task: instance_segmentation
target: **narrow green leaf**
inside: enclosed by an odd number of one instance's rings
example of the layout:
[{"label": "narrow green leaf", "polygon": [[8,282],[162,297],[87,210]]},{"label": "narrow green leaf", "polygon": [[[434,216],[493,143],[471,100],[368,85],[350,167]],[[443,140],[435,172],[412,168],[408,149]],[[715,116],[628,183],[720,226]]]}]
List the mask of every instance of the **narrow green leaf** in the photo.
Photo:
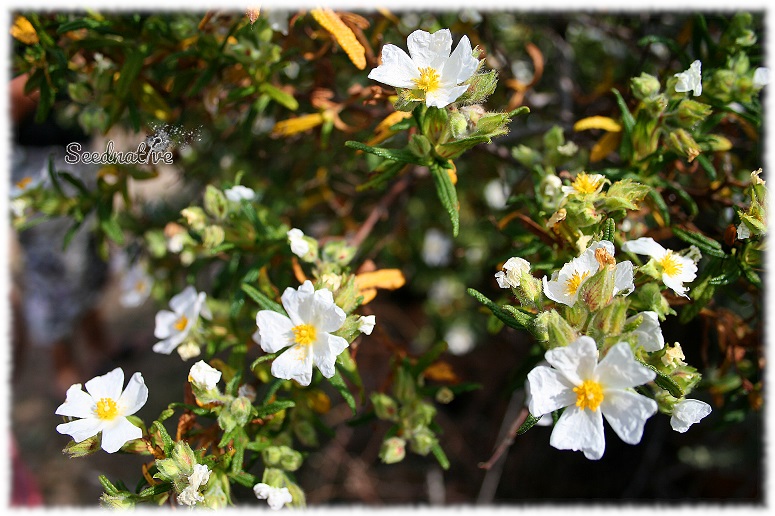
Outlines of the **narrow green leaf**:
[{"label": "narrow green leaf", "polygon": [[659,213],[663,220],[665,228],[670,225],[670,216],[669,209],[664,199],[659,191],[655,189],[651,189],[647,196],[651,201],[654,207]]},{"label": "narrow green leaf", "polygon": [[257,413],[256,417],[260,418],[264,418],[270,415],[275,414],[281,411],[295,406],[295,402],[288,400],[283,400],[281,401],[277,401],[257,408]]},{"label": "narrow green leaf", "polygon": [[614,220],[610,218],[605,220],[603,230],[603,239],[612,242],[614,241],[615,234],[616,224]]},{"label": "narrow green leaf", "polygon": [[434,362],[447,350],[448,346],[445,341],[438,341],[427,351],[420,356],[415,364],[411,367],[412,375],[420,375],[424,370]]},{"label": "narrow green leaf", "polygon": [[158,495],[165,493],[171,490],[172,484],[168,482],[163,483],[148,487],[136,495],[139,498],[151,498]]},{"label": "narrow green leaf", "polygon": [[287,314],[282,306],[271,299],[254,287],[246,283],[243,283],[240,288],[263,309],[274,311],[287,316]]},{"label": "narrow green leaf", "polygon": [[120,71],[114,90],[117,97],[122,100],[126,99],[129,93],[131,85],[132,85],[142,69],[145,58],[146,57],[144,48],[141,44],[140,48],[132,46],[127,47],[129,52]]},{"label": "narrow green leaf", "polygon": [[673,234],[681,240],[697,247],[705,254],[719,258],[725,258],[726,254],[723,250],[721,244],[715,240],[707,237],[699,233],[686,230],[676,226],[677,227],[673,227]]},{"label": "narrow green leaf", "polygon": [[473,288],[468,288],[467,292],[478,301],[487,307],[497,317],[507,325],[515,329],[531,331],[532,325],[532,317],[519,310],[509,311],[499,306],[481,293]]},{"label": "narrow green leaf", "polygon": [[536,417],[529,413],[526,419],[516,432],[516,435],[521,435],[525,433],[534,426],[540,421],[541,417]]},{"label": "narrow green leaf", "polygon": [[391,149],[376,147],[372,147],[356,141],[345,141],[345,146],[356,150],[360,150],[384,158],[403,163],[411,163],[421,165],[429,165],[429,158],[421,158],[409,151],[404,149]]},{"label": "narrow green leaf", "polygon": [[459,229],[459,205],[455,186],[452,182],[451,178],[446,169],[435,165],[431,167],[431,171],[434,181],[439,199],[449,215],[453,230],[453,236],[457,237]]},{"label": "narrow green leaf", "polygon": [[282,90],[268,83],[264,82],[259,87],[260,92],[264,93],[283,106],[292,111],[297,110],[299,106],[298,102],[293,96]]},{"label": "narrow green leaf", "polygon": [[163,448],[165,455],[169,455],[172,451],[174,445],[173,441],[163,424],[158,421],[154,421],[149,430],[150,434],[158,433],[162,441]]},{"label": "narrow green leaf", "polygon": [[450,466],[450,462],[445,453],[441,447],[438,443],[434,443],[431,447],[431,451],[441,466],[444,470],[448,470]]},{"label": "narrow green leaf", "polygon": [[246,487],[251,488],[258,483],[258,477],[243,471],[237,472],[228,472],[227,477],[237,483]]},{"label": "narrow green leaf", "polygon": [[279,388],[280,388],[285,380],[279,378],[275,378],[269,383],[269,387],[263,398],[261,402],[262,405],[266,405]]},{"label": "narrow green leaf", "polygon": [[273,353],[267,354],[260,356],[255,360],[251,363],[250,368],[251,370],[255,369],[256,366],[266,361],[273,359],[277,356],[279,352],[277,353]]},{"label": "narrow green leaf", "polygon": [[341,375],[338,370],[335,370],[335,374],[330,378],[328,378],[330,383],[342,396],[345,400],[352,411],[354,416],[357,412],[355,399],[349,389]]},{"label": "narrow green leaf", "polygon": [[682,398],[685,394],[681,388],[672,378],[651,365],[640,360],[637,360],[640,364],[656,373],[655,383],[663,389],[668,391],[670,395],[676,398]]},{"label": "narrow green leaf", "polygon": [[708,180],[711,181],[716,181],[717,177],[717,172],[714,166],[705,154],[700,154],[695,158],[704,170],[706,171]]}]

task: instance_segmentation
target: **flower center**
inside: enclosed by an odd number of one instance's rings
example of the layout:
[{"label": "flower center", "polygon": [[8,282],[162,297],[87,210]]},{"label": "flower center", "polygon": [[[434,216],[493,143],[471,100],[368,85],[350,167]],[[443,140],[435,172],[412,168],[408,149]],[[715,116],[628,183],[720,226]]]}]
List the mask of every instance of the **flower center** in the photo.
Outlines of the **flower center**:
[{"label": "flower center", "polygon": [[[145,282],[142,280],[140,280],[136,282],[134,289],[137,292],[142,292],[145,288]],[[185,323],[184,326],[185,328]]]},{"label": "flower center", "polygon": [[30,177],[25,177],[16,183],[16,186],[20,189],[26,189],[27,186],[32,182],[32,178]]},{"label": "flower center", "polygon": [[188,319],[185,315],[181,315],[181,316],[174,325],[174,327],[178,332],[183,331],[186,327],[188,323]]},{"label": "flower center", "polygon": [[668,250],[662,259],[657,262],[663,267],[664,273],[671,277],[681,274],[682,270],[682,265],[672,251]]},{"label": "flower center", "polygon": [[588,408],[593,411],[596,411],[604,398],[602,387],[599,383],[591,380],[586,380],[579,386],[572,389],[577,395],[576,406],[581,408],[582,410]]},{"label": "flower center", "polygon": [[572,186],[577,193],[582,194],[589,194],[594,193],[597,189],[599,185],[599,180],[593,178],[587,174],[581,171],[577,176],[573,182]]},{"label": "flower center", "polygon": [[414,80],[416,87],[417,88],[426,92],[427,93],[434,91],[439,88],[440,78],[439,73],[431,67],[427,67],[419,69],[420,73],[420,78]]},{"label": "flower center", "polygon": [[316,330],[314,326],[310,324],[302,324],[292,328],[294,335],[294,339],[296,343],[301,345],[306,346],[312,343],[316,340]]},{"label": "flower center", "polygon": [[589,271],[585,271],[582,275],[577,270],[566,282],[566,293],[569,295],[574,295],[577,291],[581,284],[589,275]]},{"label": "flower center", "polygon": [[116,403],[113,399],[109,398],[101,398],[96,405],[96,413],[99,419],[106,420],[111,420],[115,418],[118,414],[118,409]]}]

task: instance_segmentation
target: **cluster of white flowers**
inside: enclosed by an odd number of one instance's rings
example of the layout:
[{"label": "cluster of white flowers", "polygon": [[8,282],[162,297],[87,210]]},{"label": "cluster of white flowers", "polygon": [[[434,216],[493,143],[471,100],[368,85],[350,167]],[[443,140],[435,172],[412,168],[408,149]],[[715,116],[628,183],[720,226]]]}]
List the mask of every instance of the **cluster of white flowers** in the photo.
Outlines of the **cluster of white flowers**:
[{"label": "cluster of white flowers", "polygon": [[262,499],[266,500],[270,508],[274,510],[280,510],[283,506],[292,502],[293,498],[287,487],[280,488],[274,487],[264,483],[260,483],[253,486],[254,493],[258,499]]},{"label": "cluster of white flowers", "polygon": [[188,484],[178,496],[177,499],[179,505],[193,506],[204,501],[204,497],[200,492],[201,487],[205,486],[209,480],[211,472],[205,465],[199,464],[194,464],[193,471],[188,477]]}]

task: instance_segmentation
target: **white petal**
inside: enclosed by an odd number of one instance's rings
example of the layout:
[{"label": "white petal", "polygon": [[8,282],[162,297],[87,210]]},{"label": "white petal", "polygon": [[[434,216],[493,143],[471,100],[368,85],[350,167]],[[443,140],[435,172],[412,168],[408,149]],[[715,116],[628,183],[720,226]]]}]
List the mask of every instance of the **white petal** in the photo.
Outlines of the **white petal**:
[{"label": "white petal", "polygon": [[600,411],[583,410],[573,406],[565,410],[555,426],[550,437],[550,445],[558,449],[564,450],[583,451],[587,459],[596,460],[601,458],[605,449],[605,442],[602,415]]},{"label": "white petal", "polygon": [[611,348],[597,366],[595,373],[598,381],[602,384],[604,389],[623,389],[630,388],[647,383],[655,378],[656,373],[635,361],[630,345],[626,342],[619,342]]},{"label": "white petal", "polygon": [[295,345],[274,359],[271,368],[271,373],[275,378],[293,379],[305,386],[309,385],[312,377],[313,357],[311,346],[305,346]]},{"label": "white petal", "polygon": [[101,443],[102,449],[108,453],[113,453],[118,451],[126,442],[143,437],[141,429],[132,424],[125,417],[120,417],[113,421],[102,430],[102,436]]},{"label": "white petal", "polygon": [[178,334],[164,340],[158,342],[151,348],[154,352],[162,354],[169,354],[185,339],[185,335],[181,334]]},{"label": "white petal", "polygon": [[77,444],[82,441],[97,434],[103,429],[104,423],[103,421],[97,418],[85,418],[57,425],[56,430],[61,434],[69,434]]},{"label": "white petal", "polygon": [[253,488],[254,493],[258,499],[266,499],[273,488],[267,484],[263,483],[257,483]]},{"label": "white petal", "polygon": [[603,415],[620,439],[629,444],[636,444],[640,442],[646,420],[657,412],[657,405],[655,401],[645,396],[633,392],[614,390],[612,391],[605,391],[603,400],[600,406]]},{"label": "white petal", "polygon": [[392,86],[400,88],[411,88],[415,87],[415,80],[420,78],[420,73],[418,67],[403,50],[394,45],[388,44],[382,47],[382,64],[369,73],[368,78]]},{"label": "white petal", "polygon": [[346,315],[342,309],[335,304],[331,292],[327,289],[322,289],[315,292],[313,299],[313,311],[314,315],[311,323],[315,325],[317,331],[330,332],[340,329],[346,318]]},{"label": "white petal", "polygon": [[304,324],[311,321],[312,311],[311,302],[314,291],[314,287],[308,279],[298,289],[286,288],[281,298],[282,304],[291,320],[294,326]]},{"label": "white petal", "polygon": [[66,401],[56,409],[55,414],[60,415],[83,418],[94,416],[94,410],[95,402],[92,396],[83,391],[81,384],[75,384],[70,387],[66,394]]},{"label": "white petal", "polygon": [[685,283],[693,281],[696,277],[697,267],[693,260],[684,256],[674,255],[681,265],[680,274],[676,275],[678,279]]},{"label": "white petal", "polygon": [[615,265],[614,280],[614,295],[616,295],[620,292],[624,292],[625,297],[635,290],[633,267],[632,262],[628,261],[623,261]]},{"label": "white petal", "polygon": [[[615,253],[615,249],[613,244],[609,241],[605,240],[602,240],[591,245],[584,253],[591,253],[592,257],[594,257],[594,252],[599,248],[603,248],[609,255],[613,256]],[[588,176],[595,181],[599,181],[605,177],[599,174],[589,174]]]},{"label": "white petal", "polygon": [[[195,311],[197,315],[201,315],[204,319],[211,320],[212,318],[212,314],[209,307],[206,303],[206,293],[202,292],[198,294]],[[196,316],[192,318],[196,320]]]},{"label": "white petal", "polygon": [[499,271],[495,273],[495,278],[500,288],[510,288],[511,286],[508,282],[504,271]]},{"label": "white petal", "polygon": [[658,313],[651,311],[645,311],[627,319],[626,323],[632,321],[639,315],[643,317],[642,321],[633,333],[638,337],[638,345],[642,347],[645,351],[652,352],[664,348],[664,339],[658,318]]},{"label": "white petal", "polygon": [[530,413],[536,417],[575,404],[576,395],[572,390],[573,386],[560,372],[545,366],[537,366],[528,374],[527,381],[529,388],[529,397],[528,406]]},{"label": "white petal", "polygon": [[346,339],[326,333],[323,333],[313,345],[313,361],[325,378],[331,378],[335,373],[335,362],[338,355],[349,345]]},{"label": "white petal", "polygon": [[688,291],[688,287],[684,287],[682,280],[677,276],[670,276],[663,272],[662,277],[663,283],[669,288],[673,290],[676,294],[686,298],[690,297],[685,293]]},{"label": "white petal", "polygon": [[272,492],[270,492],[267,498],[267,502],[270,508],[274,510],[280,510],[286,503],[291,503],[293,499],[291,494],[287,487],[281,488],[274,488]]},{"label": "white petal", "polygon": [[441,87],[431,92],[426,93],[426,105],[432,107],[443,108],[452,103],[465,93],[469,86],[467,85],[461,85],[463,86]]},{"label": "white petal", "polygon": [[183,313],[186,309],[196,301],[197,297],[197,292],[193,286],[189,285],[180,293],[173,297],[170,301],[170,308],[175,312],[179,314]]},{"label": "white petal", "polygon": [[479,63],[477,59],[473,57],[471,44],[467,36],[463,36],[454,51],[449,57],[441,71],[441,76],[442,82],[448,82],[454,85],[460,84],[468,80],[474,73],[477,69]]},{"label": "white petal", "polygon": [[582,336],[565,347],[554,348],[547,351],[545,355],[547,362],[557,370],[574,385],[580,385],[584,380],[592,378],[597,362],[598,353],[596,343],[591,337],[586,336]]},{"label": "white petal", "polygon": [[765,67],[759,67],[755,69],[753,77],[753,87],[756,89],[760,89],[769,83],[769,69]]},{"label": "white petal", "polygon": [[575,302],[575,296],[569,296],[566,291],[564,283],[559,280],[546,281],[548,277],[544,276],[543,281],[543,290],[546,297],[554,301],[571,307]]},{"label": "white petal", "polygon": [[650,237],[642,237],[635,240],[624,242],[622,245],[622,250],[626,252],[650,256],[657,259],[661,259],[666,252],[666,249],[655,241]]},{"label": "white petal", "polygon": [[407,45],[411,59],[417,68],[424,68],[429,66],[437,70],[441,68],[444,62],[449,58],[452,45],[452,38],[449,29],[441,29],[432,34],[422,30],[416,30],[409,35],[407,41]]},{"label": "white petal", "polygon": [[130,379],[126,388],[119,399],[117,404],[120,408],[119,414],[125,416],[134,414],[146,403],[148,396],[148,389],[144,382],[143,376],[140,372],[136,372]]},{"label": "white petal", "polygon": [[670,422],[672,428],[679,433],[683,433],[687,431],[691,425],[697,423],[711,413],[711,407],[707,403],[693,399],[685,399],[675,404]]},{"label": "white petal", "polygon": [[257,313],[256,320],[260,337],[256,342],[260,345],[263,350],[268,353],[274,353],[294,343],[295,338],[292,329],[294,325],[291,319],[279,313],[269,310],[262,310]]},{"label": "white petal", "polygon": [[119,367],[104,375],[96,377],[86,382],[85,387],[87,392],[91,395],[94,400],[98,400],[102,398],[109,398],[117,401],[121,395],[123,386],[124,376],[123,370]]},{"label": "white petal", "polygon": [[172,330],[175,323],[180,316],[168,310],[161,310],[156,314],[154,336],[160,339],[166,339],[172,334]]}]

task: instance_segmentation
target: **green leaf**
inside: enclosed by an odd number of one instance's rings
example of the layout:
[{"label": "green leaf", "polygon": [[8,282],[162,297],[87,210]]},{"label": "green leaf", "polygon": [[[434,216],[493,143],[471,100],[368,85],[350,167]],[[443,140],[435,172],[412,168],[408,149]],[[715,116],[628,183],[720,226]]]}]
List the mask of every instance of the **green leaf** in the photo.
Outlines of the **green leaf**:
[{"label": "green leaf", "polygon": [[277,401],[257,408],[257,413],[256,417],[260,418],[264,418],[270,415],[275,414],[281,411],[295,406],[295,402],[290,400],[283,400],[281,401]]},{"label": "green leaf", "polygon": [[409,163],[427,166],[430,165],[429,158],[421,158],[409,151],[404,149],[391,149],[376,147],[372,147],[356,141],[348,141],[344,143],[347,147],[369,153],[387,159],[402,163]]},{"label": "green leaf", "polygon": [[481,143],[487,143],[491,141],[490,136],[482,135],[474,136],[438,145],[435,148],[435,152],[442,158],[449,159],[453,159],[459,156],[467,150]]},{"label": "green leaf", "polygon": [[623,98],[616,88],[612,89],[612,91],[615,95],[617,104],[621,112],[623,128],[623,135],[620,146],[620,151],[623,160],[627,161],[631,158],[633,153],[631,136],[635,125],[635,119],[626,104]]},{"label": "green leaf", "polygon": [[168,492],[172,488],[172,484],[169,482],[165,482],[148,487],[136,495],[139,498],[151,498],[158,495]]},{"label": "green leaf", "polygon": [[250,368],[252,370],[254,370],[256,366],[263,362],[274,359],[279,353],[278,351],[277,353],[273,353],[267,354],[260,356],[255,360],[251,363]]},{"label": "green leaf", "polygon": [[59,177],[60,177],[72,185],[84,196],[88,198],[92,196],[90,192],[82,181],[71,174],[67,172],[62,171],[58,172]]},{"label": "green leaf", "polygon": [[603,230],[603,239],[612,242],[614,241],[616,226],[615,220],[609,218],[605,220]]},{"label": "green leaf", "polygon": [[478,301],[487,307],[497,317],[510,327],[521,330],[527,330],[532,333],[533,323],[532,325],[533,317],[513,307],[500,307],[481,293],[473,288],[468,288],[467,292]]},{"label": "green leaf", "polygon": [[656,373],[655,383],[663,389],[668,391],[670,395],[676,398],[682,398],[685,394],[681,388],[672,378],[651,365],[640,360],[635,359],[641,364]]},{"label": "green leaf", "polygon": [[669,209],[662,196],[660,192],[655,189],[651,189],[648,194],[648,198],[653,202],[654,208],[658,211],[661,216],[663,220],[663,225],[666,227],[670,225],[670,216]]},{"label": "green leaf", "polygon": [[444,470],[448,470],[450,466],[450,463],[446,455],[440,445],[436,441],[431,447],[431,451],[441,466]]},{"label": "green leaf", "polygon": [[149,434],[153,434],[157,432],[162,440],[162,447],[164,451],[165,455],[169,456],[171,453],[174,446],[174,443],[172,439],[163,424],[158,421],[154,421],[149,429]]},{"label": "green leaf", "polygon": [[246,487],[251,488],[258,483],[258,477],[243,471],[236,472],[228,472],[227,477],[237,483]]},{"label": "green leaf", "polygon": [[143,45],[139,47],[130,45],[127,48],[129,52],[119,73],[119,77],[116,82],[114,91],[117,97],[123,100],[127,98],[132,85],[142,69],[145,58],[145,49]]},{"label": "green leaf", "polygon": [[352,411],[354,416],[357,412],[355,399],[343,379],[338,370],[335,370],[335,374],[330,378],[327,379],[333,387],[340,393],[345,400]]},{"label": "green leaf", "polygon": [[521,435],[525,433],[534,426],[540,421],[541,417],[536,417],[529,413],[526,419],[516,432],[516,435]]},{"label": "green leaf", "polygon": [[457,236],[459,229],[459,205],[455,186],[452,182],[451,178],[446,169],[434,164],[431,169],[438,196],[442,204],[446,209],[453,227],[453,236]]},{"label": "green leaf", "polygon": [[285,380],[279,378],[275,378],[270,382],[269,387],[261,403],[262,405],[266,405],[275,393],[282,385]]},{"label": "green leaf", "polygon": [[673,227],[673,234],[681,240],[697,247],[705,254],[719,258],[723,258],[727,255],[723,250],[721,244],[715,240],[707,237],[699,233],[686,230],[676,226],[677,227]]},{"label": "green leaf", "polygon": [[287,316],[287,314],[282,306],[271,299],[254,287],[246,283],[243,283],[240,288],[259,305],[262,309],[274,311]]},{"label": "green leaf", "polygon": [[717,177],[717,172],[714,166],[707,156],[703,154],[699,154],[695,159],[707,173],[707,177],[709,181],[716,181]]},{"label": "green leaf", "polygon": [[120,226],[115,216],[110,218],[100,220],[100,227],[105,234],[107,236],[117,244],[122,246],[124,243],[124,236]]},{"label": "green leaf", "polygon": [[260,92],[264,93],[283,106],[292,111],[297,110],[299,106],[298,102],[293,96],[282,90],[268,83],[264,82],[259,87]]}]

